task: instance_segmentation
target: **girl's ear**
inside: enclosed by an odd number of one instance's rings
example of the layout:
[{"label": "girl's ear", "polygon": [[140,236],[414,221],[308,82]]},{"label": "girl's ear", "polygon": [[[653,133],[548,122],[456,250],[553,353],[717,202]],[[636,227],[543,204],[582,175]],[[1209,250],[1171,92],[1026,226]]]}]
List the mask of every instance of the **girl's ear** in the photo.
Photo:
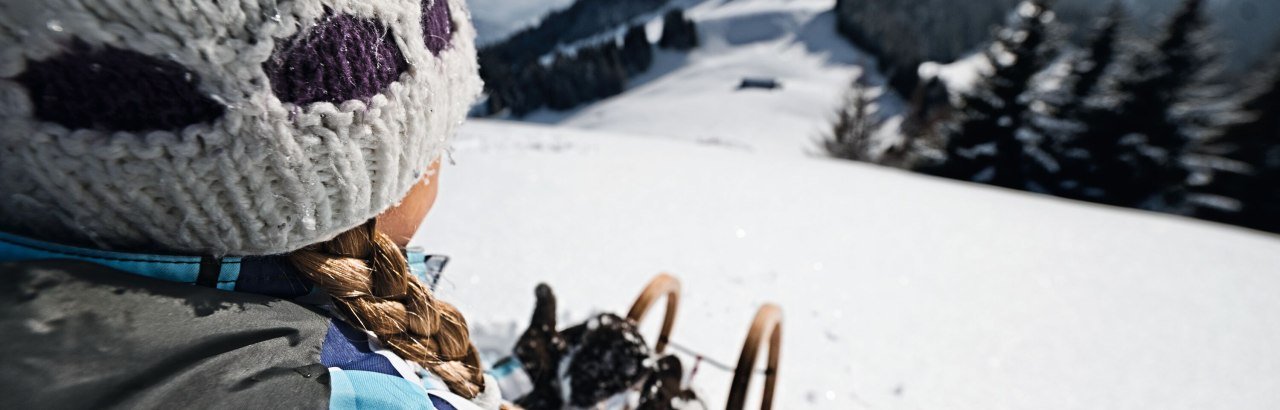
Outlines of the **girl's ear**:
[{"label": "girl's ear", "polygon": [[388,236],[400,247],[407,247],[423,221],[433,206],[438,195],[440,167],[440,163],[437,161],[430,166],[429,174],[413,187],[401,203],[389,209],[377,217],[379,230]]}]

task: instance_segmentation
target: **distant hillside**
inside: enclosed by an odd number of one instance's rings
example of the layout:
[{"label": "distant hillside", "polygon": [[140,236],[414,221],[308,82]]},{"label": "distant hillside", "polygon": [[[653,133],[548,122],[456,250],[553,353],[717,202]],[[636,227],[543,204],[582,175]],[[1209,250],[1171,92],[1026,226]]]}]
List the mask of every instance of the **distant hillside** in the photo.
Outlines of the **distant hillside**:
[{"label": "distant hillside", "polygon": [[482,66],[499,64],[519,65],[545,55],[560,45],[575,42],[616,28],[643,14],[656,11],[670,0],[578,0],[570,7],[550,13],[535,26],[515,33],[505,40],[485,47],[480,52]]},{"label": "distant hillside", "polygon": [[914,88],[917,81],[916,66],[927,61],[950,61],[958,58],[988,40],[991,26],[1001,21],[1019,0],[956,1],[950,0],[921,0],[911,1],[889,0],[838,0],[836,6],[839,31],[858,47],[880,57],[881,69],[890,78],[894,88],[905,94]]},{"label": "distant hillside", "polygon": [[483,46],[499,42],[505,39],[515,32],[534,26],[552,11],[565,8],[573,4],[574,0],[468,0],[468,4],[472,14],[472,18],[478,33],[477,43]]}]

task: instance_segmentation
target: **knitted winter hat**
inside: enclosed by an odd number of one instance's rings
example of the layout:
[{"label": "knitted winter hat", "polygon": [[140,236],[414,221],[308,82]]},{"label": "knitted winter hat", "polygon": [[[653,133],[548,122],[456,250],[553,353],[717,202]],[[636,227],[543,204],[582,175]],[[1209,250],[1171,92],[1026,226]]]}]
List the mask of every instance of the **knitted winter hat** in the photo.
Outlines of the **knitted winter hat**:
[{"label": "knitted winter hat", "polygon": [[280,254],[334,237],[397,204],[440,155],[480,90],[473,31],[463,0],[0,0],[0,229],[91,243],[110,249],[164,248],[173,251],[218,255]]}]

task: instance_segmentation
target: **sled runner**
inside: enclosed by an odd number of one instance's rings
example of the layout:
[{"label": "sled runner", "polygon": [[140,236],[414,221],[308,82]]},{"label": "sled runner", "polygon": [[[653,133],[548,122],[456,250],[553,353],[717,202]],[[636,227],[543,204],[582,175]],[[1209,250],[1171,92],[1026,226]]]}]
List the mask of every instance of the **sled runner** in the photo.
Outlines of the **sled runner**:
[{"label": "sled runner", "polygon": [[654,353],[659,354],[664,353],[673,329],[679,305],[681,290],[681,283],[673,276],[663,273],[652,279],[633,304],[626,318],[638,324],[642,323],[650,308],[661,298],[665,297],[667,302],[661,329],[654,346]]},{"label": "sled runner", "polygon": [[[755,372],[755,365],[766,340],[769,348],[764,372],[765,380],[761,406],[762,410],[771,410],[777,380],[780,361],[782,326],[782,309],[775,304],[767,304],[758,309],[750,327],[736,367],[726,407],[727,410],[741,410],[745,408],[750,382]],[[677,278],[664,273],[652,279],[630,308],[627,319],[636,324],[642,323],[650,309],[658,300],[665,297],[666,305],[660,332],[653,348],[655,354],[662,355],[670,341],[678,311],[681,293],[681,284]]]}]

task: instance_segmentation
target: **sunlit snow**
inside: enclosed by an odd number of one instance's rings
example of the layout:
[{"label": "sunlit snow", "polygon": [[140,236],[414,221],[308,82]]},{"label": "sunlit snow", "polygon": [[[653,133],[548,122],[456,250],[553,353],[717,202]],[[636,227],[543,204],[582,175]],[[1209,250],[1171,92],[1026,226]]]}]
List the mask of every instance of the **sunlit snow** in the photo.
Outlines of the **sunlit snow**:
[{"label": "sunlit snow", "polygon": [[[669,271],[684,280],[685,295],[673,342],[708,356],[693,382],[713,408],[722,408],[731,375],[708,363],[734,363],[755,308],[768,301],[783,305],[786,315],[778,409],[1272,409],[1280,403],[1280,300],[1280,238],[1207,223],[935,179],[874,166],[822,158],[816,142],[855,75],[872,62],[835,35],[831,0],[684,1],[703,34],[703,46],[691,53],[658,52],[654,68],[633,81],[627,93],[567,113],[539,112],[531,118],[558,128],[477,119],[464,126],[441,180],[441,199],[414,243],[454,258],[438,293],[466,313],[482,349],[491,357],[507,351],[532,314],[534,285],[547,281],[558,293],[563,325],[581,321],[598,311],[623,312],[652,275]],[[940,76],[953,90],[964,91],[989,67],[980,53],[954,64],[926,64],[921,73]],[[515,20],[528,2],[471,0]],[[735,90],[744,77],[778,79],[781,91]]]},{"label": "sunlit snow", "polygon": [[[685,282],[685,297],[673,340],[723,362],[734,362],[754,309],[766,301],[779,302],[786,310],[782,379],[777,408],[1004,409],[1158,408],[1163,409],[1270,409],[1280,402],[1280,330],[1280,274],[1280,238],[1174,217],[1108,208],[935,179],[863,164],[815,158],[769,156],[687,142],[480,120],[467,123],[455,145],[455,165],[443,168],[440,200],[415,243],[454,258],[439,293],[465,311],[485,351],[504,352],[527,323],[537,282],[555,286],[566,324],[597,311],[623,312],[651,276],[666,270]],[[729,374],[704,364],[694,382],[717,409],[729,383]]]}]

